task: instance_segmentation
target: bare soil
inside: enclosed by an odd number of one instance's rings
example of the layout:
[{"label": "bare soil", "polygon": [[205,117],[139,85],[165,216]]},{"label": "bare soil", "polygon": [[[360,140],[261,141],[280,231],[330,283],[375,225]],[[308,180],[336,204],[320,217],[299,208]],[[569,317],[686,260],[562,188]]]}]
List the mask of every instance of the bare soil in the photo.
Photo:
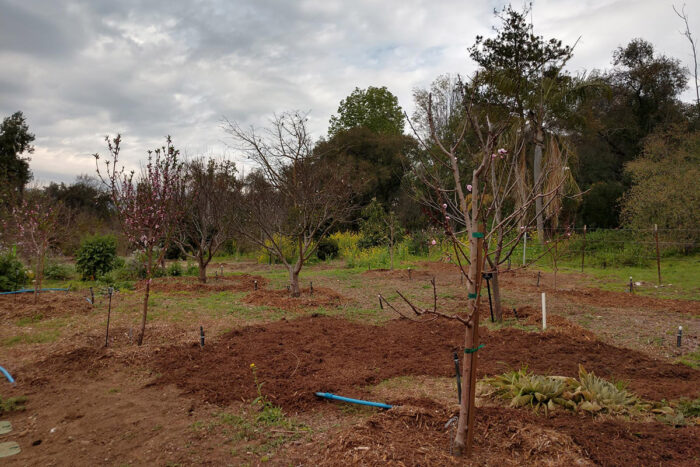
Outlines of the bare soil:
[{"label": "bare soil", "polygon": [[[0,297],[3,340],[20,333],[29,337],[65,325],[57,341],[24,341],[0,346],[0,365],[10,369],[18,384],[11,386],[0,381],[1,397],[27,395],[27,411],[3,414],[15,428],[0,441],[18,441],[23,452],[4,461],[2,465],[198,465],[351,465],[700,465],[700,425],[674,427],[648,419],[582,415],[559,410],[550,416],[491,404],[477,409],[474,457],[469,462],[449,455],[455,425],[445,426],[458,408],[449,404],[454,373],[453,352],[461,353],[464,329],[457,323],[435,320],[388,319],[393,312],[378,309],[375,295],[401,289],[419,302],[433,299],[427,281],[435,275],[445,310],[464,310],[463,290],[453,264],[424,263],[408,278],[406,270],[365,272],[346,283],[328,275],[313,276],[314,291],[292,299],[286,290],[266,290],[267,279],[249,274],[270,270],[266,265],[226,263],[224,271],[245,272],[199,284],[196,278],[156,279],[152,288],[160,293],[157,319],[148,323],[145,346],[136,347],[132,334],[140,307],[139,291],[119,297],[108,349],[104,347],[103,296],[93,310],[82,292],[44,294],[36,306],[31,295]],[[700,397],[700,371],[675,363],[656,347],[628,348],[634,337],[683,322],[689,342],[697,335],[697,302],[654,299],[625,293],[593,291],[583,281],[560,275],[557,292],[550,289],[549,276],[537,289],[535,273],[519,271],[502,275],[503,290],[518,314],[507,313],[507,327],[488,324],[479,330],[484,346],[478,353],[480,378],[524,366],[539,374],[577,376],[579,364],[605,378],[629,382],[629,389],[646,399],[655,401]],[[284,427],[264,428],[277,436],[275,447],[260,447],[229,425],[220,425],[221,413],[241,414],[258,394],[251,365],[255,366],[261,393],[291,417],[309,426],[308,433],[291,436]],[[171,320],[168,311],[177,309],[180,295],[191,308],[206,293],[222,291],[248,292],[231,296],[231,309],[240,310],[240,302],[293,312],[254,315],[259,324],[240,326],[249,317],[242,311],[226,312],[228,293],[217,311],[195,309]],[[381,401],[397,406],[388,412],[342,404],[315,397],[316,390]],[[539,291],[545,289],[555,298],[546,331],[541,331],[541,311],[536,307]],[[445,394],[402,390],[401,381],[406,377],[441,387]],[[199,323],[209,330],[204,348],[196,344]],[[589,327],[581,323],[590,314],[604,316]],[[395,381],[392,391],[376,392],[385,380]],[[333,317],[319,314],[332,309]]]},{"label": "bare soil", "polygon": [[15,320],[21,318],[33,318],[37,320],[61,316],[76,314],[86,314],[92,311],[92,306],[87,300],[89,293],[85,295],[72,292],[59,292],[44,292],[39,294],[37,303],[34,302],[34,293],[29,293],[6,295],[0,295],[0,320],[4,321]]},{"label": "bare soil", "polygon": [[348,301],[343,296],[331,289],[322,287],[314,287],[313,292],[308,288],[302,288],[300,297],[292,297],[287,289],[277,290],[258,290],[250,293],[242,300],[246,303],[254,305],[265,306],[291,311],[298,312],[305,310],[319,308],[336,308]]}]

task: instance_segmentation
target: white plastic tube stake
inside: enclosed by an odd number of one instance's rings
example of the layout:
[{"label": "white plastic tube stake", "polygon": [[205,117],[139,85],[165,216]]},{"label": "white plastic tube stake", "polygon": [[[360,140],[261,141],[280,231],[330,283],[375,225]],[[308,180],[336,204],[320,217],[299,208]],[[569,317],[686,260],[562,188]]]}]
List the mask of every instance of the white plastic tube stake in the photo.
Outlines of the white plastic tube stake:
[{"label": "white plastic tube stake", "polygon": [[545,330],[547,321],[546,320],[546,297],[544,291],[542,294],[542,329]]}]

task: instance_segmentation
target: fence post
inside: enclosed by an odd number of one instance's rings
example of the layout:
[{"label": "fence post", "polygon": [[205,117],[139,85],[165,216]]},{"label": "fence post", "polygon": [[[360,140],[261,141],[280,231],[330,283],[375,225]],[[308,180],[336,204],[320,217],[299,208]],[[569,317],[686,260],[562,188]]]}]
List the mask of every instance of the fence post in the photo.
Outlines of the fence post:
[{"label": "fence post", "polygon": [[585,258],[586,237],[587,226],[585,225],[584,224],[583,233],[583,243],[581,253],[581,272],[584,272]]},{"label": "fence post", "polygon": [[660,286],[662,282],[660,264],[660,253],[659,248],[658,229],[658,225],[654,223],[654,233],[656,248],[657,271],[658,273],[658,282]]},{"label": "fence post", "polygon": [[526,256],[527,238],[527,232],[526,230],[524,235],[523,254],[523,258],[522,265],[525,266],[526,262]]}]

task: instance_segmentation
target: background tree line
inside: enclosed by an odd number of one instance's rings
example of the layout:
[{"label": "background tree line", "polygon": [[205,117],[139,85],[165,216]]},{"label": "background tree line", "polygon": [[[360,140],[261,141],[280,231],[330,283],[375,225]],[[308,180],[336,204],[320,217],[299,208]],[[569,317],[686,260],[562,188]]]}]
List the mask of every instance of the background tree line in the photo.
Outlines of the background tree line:
[{"label": "background tree line", "polygon": [[[262,248],[289,266],[291,282],[300,266],[295,261],[314,254],[321,238],[341,228],[369,232],[364,245],[391,244],[408,232],[419,235],[429,229],[442,229],[424,202],[425,189],[415,169],[435,147],[431,130],[446,144],[454,143],[460,172],[467,174],[475,168],[468,149],[477,143],[478,134],[460,125],[465,117],[465,98],[493,121],[511,121],[510,133],[521,139],[512,158],[514,187],[498,208],[506,213],[524,205],[529,188],[558,187],[550,199],[544,196],[530,206],[540,242],[562,228],[646,228],[685,229],[689,250],[697,244],[698,169],[699,163],[700,102],[683,102],[680,98],[692,75],[677,59],[657,53],[652,44],[638,37],[611,52],[611,68],[572,75],[566,67],[576,47],[535,35],[526,12],[507,7],[496,13],[501,20],[492,37],[477,37],[468,53],[479,69],[469,78],[448,75],[438,76],[428,88],[414,91],[415,111],[409,119],[387,86],[356,89],[340,102],[337,113],[330,118],[327,135],[314,142],[308,134],[304,114],[291,112],[276,118],[270,126],[252,134],[229,121],[230,144],[256,161],[256,169],[242,177],[232,162],[203,158],[186,161],[176,191],[183,212],[169,248],[161,241],[165,257],[191,257],[206,281],[205,269],[217,251]],[[0,204],[6,224],[12,222],[11,210],[28,198],[45,198],[61,208],[61,225],[65,233],[56,236],[51,248],[69,256],[74,254],[85,236],[114,233],[121,253],[134,248],[120,228],[118,207],[108,187],[92,176],[82,174],[72,183],[33,187],[29,162],[34,138],[21,111],[5,118],[0,126]],[[294,237],[295,260],[282,253],[282,238]],[[3,233],[3,245],[8,248],[15,243],[8,226]],[[275,148],[274,139],[258,139],[262,132],[265,136],[290,137]],[[332,193],[321,203],[319,193]],[[148,183],[142,179],[135,189]]]}]

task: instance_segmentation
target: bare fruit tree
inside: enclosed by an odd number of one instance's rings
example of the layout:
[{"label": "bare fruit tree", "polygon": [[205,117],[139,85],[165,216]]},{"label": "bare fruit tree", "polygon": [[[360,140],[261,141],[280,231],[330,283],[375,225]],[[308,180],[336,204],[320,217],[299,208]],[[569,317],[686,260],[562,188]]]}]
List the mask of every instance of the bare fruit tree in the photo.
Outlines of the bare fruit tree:
[{"label": "bare fruit tree", "polygon": [[38,295],[42,287],[46,257],[50,249],[56,242],[67,218],[64,206],[36,190],[25,193],[25,197],[10,210],[11,226],[6,222],[4,226],[26,257],[30,259],[34,265],[34,303],[38,301]]},{"label": "bare fruit tree", "polygon": [[[328,161],[315,153],[306,125],[307,115],[299,112],[287,112],[273,117],[268,128],[258,129],[252,127],[243,130],[237,122],[226,121],[224,129],[235,139],[235,148],[242,151],[259,167],[246,178],[241,196],[240,208],[237,213],[236,229],[242,235],[265,250],[288,268],[291,295],[300,296],[299,274],[303,266],[315,252],[319,241],[327,235],[339,222],[345,221],[354,209],[353,190],[342,166]],[[284,246],[290,242],[294,250],[291,258],[287,257]]]},{"label": "bare fruit tree", "polygon": [[130,244],[145,255],[146,281],[144,293],[140,331],[137,340],[138,345],[143,344],[151,282],[155,268],[163,259],[166,251],[171,242],[182,213],[181,208],[176,201],[180,188],[182,173],[182,165],[178,158],[179,151],[174,148],[170,136],[166,140],[166,145],[153,151],[149,150],[146,164],[135,179],[135,172],[126,170],[120,158],[121,135],[114,138],[105,137],[111,158],[105,161],[104,172],[100,170],[99,155],[95,154],[98,177],[107,188],[117,213],[120,225]]},{"label": "bare fruit tree", "polygon": [[697,42],[690,29],[689,18],[685,10],[685,5],[684,3],[681,9],[677,9],[675,5],[672,6],[675,13],[684,23],[685,29],[681,34],[688,40],[691,48],[691,54],[693,58],[693,68],[690,72],[694,79],[694,85],[696,96],[696,104],[698,112],[700,112],[700,80],[698,76]]},{"label": "bare fruit tree", "polygon": [[[399,293],[413,313],[399,313],[406,317],[418,317],[427,314],[458,321],[465,326],[464,349],[462,377],[465,387],[462,393],[457,431],[454,442],[454,452],[458,455],[471,455],[474,431],[476,372],[479,343],[479,300],[482,283],[482,274],[487,266],[487,257],[505,257],[511,253],[524,234],[520,227],[533,224],[553,202],[561,191],[561,184],[549,187],[549,191],[544,191],[543,184],[535,184],[520,203],[514,203],[516,184],[517,156],[525,142],[517,123],[508,119],[498,122],[491,122],[486,111],[475,106],[470,96],[463,96],[464,117],[456,137],[448,144],[439,137],[432,112],[432,98],[428,97],[427,116],[432,141],[421,140],[425,149],[423,159],[415,162],[414,169],[422,187],[419,196],[431,211],[434,218],[444,229],[453,246],[456,264],[467,283],[468,310],[466,314],[452,315],[439,311],[435,280],[432,281],[434,294],[432,306],[428,308],[419,307]],[[543,201],[539,209],[534,209],[537,200]],[[399,312],[393,305],[388,306]]]},{"label": "bare fruit tree", "polygon": [[199,282],[206,283],[206,268],[220,247],[233,236],[233,217],[238,197],[239,183],[236,178],[236,167],[231,161],[199,158],[189,161],[186,165],[181,190],[178,195],[178,203],[184,211],[173,240],[185,255],[197,261],[199,272]]}]

